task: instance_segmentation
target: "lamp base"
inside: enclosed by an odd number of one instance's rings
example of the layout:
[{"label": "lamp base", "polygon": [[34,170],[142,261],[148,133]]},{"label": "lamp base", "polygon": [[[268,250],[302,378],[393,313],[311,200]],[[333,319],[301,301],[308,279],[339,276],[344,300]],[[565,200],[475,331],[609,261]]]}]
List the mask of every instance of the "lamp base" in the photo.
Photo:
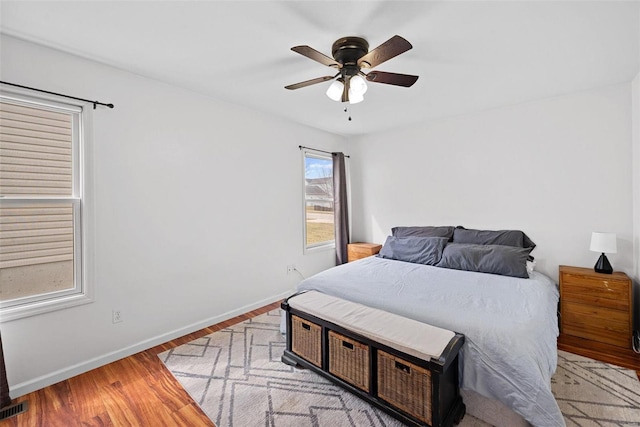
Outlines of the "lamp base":
[{"label": "lamp base", "polygon": [[611,274],[613,273],[613,269],[606,256],[604,253],[602,253],[594,267],[594,271],[598,273],[607,274]]}]

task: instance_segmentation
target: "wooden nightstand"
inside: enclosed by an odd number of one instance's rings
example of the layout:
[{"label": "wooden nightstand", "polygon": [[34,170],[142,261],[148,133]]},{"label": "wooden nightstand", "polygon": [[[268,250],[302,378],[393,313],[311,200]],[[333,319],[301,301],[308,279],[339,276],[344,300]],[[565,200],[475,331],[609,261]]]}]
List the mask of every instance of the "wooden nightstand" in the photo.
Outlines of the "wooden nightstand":
[{"label": "wooden nightstand", "polygon": [[560,336],[558,340],[558,348],[567,351],[640,371],[640,356],[632,351],[632,283],[629,277],[620,271],[609,274],[596,273],[593,269],[567,266],[559,266],[560,301]]},{"label": "wooden nightstand", "polygon": [[352,243],[347,245],[348,249],[348,262],[350,262],[377,254],[381,249],[382,245],[378,244],[368,243]]}]

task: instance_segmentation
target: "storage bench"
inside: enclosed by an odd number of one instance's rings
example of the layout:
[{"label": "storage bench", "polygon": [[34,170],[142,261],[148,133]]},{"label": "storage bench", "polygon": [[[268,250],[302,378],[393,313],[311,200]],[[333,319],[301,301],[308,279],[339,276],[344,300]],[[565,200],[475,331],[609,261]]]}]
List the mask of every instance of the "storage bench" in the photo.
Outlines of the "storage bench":
[{"label": "storage bench", "polygon": [[464,336],[411,319],[314,291],[307,291],[292,295],[281,304],[286,313],[286,347],[282,359],[284,363],[305,367],[315,371],[408,425],[437,427],[455,425],[464,417],[465,407],[459,394],[458,353],[464,342]]}]

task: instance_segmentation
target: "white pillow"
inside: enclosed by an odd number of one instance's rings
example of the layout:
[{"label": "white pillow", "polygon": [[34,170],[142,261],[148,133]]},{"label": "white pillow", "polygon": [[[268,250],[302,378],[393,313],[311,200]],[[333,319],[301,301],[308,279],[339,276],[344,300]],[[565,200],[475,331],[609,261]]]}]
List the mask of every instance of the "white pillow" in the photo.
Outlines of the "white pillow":
[{"label": "white pillow", "polygon": [[535,260],[533,261],[526,261],[526,268],[529,275],[534,271],[536,265],[536,261]]}]

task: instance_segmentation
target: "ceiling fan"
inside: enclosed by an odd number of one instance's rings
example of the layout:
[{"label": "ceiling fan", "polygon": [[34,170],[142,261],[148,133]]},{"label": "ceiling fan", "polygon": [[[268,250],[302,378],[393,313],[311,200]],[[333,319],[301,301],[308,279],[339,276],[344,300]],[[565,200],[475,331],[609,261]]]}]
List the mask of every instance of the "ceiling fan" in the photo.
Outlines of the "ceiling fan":
[{"label": "ceiling fan", "polygon": [[369,52],[369,43],[364,38],[352,36],[340,38],[333,43],[331,58],[308,46],[304,45],[292,47],[291,50],[327,66],[337,69],[338,73],[332,76],[325,76],[285,86],[286,89],[293,90],[327,81],[334,80],[326,92],[328,97],[336,101],[348,102],[352,104],[361,102],[367,89],[366,81],[406,87],[412,86],[417,80],[418,76],[378,71],[371,71],[367,74],[361,71],[363,68],[370,69],[411,49],[412,45],[401,36],[396,35]]}]

